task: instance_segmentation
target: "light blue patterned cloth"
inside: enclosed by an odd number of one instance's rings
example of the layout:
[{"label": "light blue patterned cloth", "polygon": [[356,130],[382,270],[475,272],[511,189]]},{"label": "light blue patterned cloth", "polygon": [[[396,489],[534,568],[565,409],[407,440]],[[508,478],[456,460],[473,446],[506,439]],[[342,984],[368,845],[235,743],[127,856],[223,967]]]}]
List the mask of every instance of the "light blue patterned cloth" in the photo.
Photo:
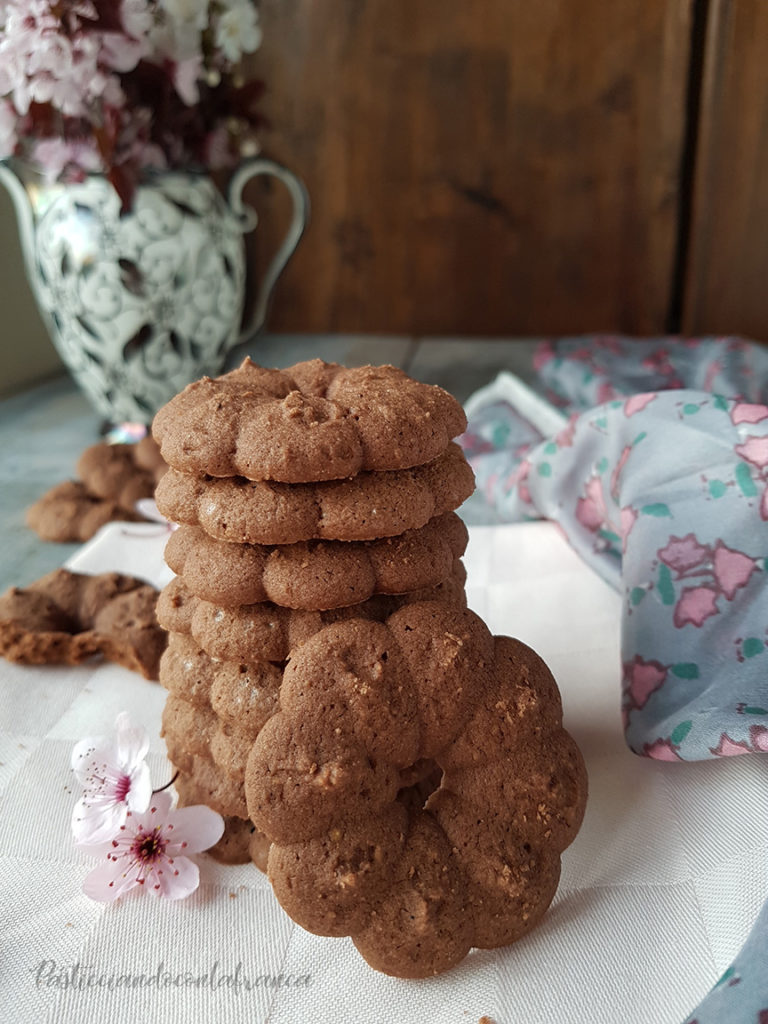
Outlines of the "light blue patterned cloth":
[{"label": "light blue patterned cloth", "polygon": [[[505,375],[468,402],[469,428],[461,441],[478,480],[474,509],[483,518],[509,522],[543,517],[557,522],[574,549],[622,595],[622,706],[627,743],[635,753],[666,761],[692,760],[768,752],[768,351],[735,338],[641,341],[614,337],[569,339],[543,345],[535,358],[541,394],[530,393],[518,380]],[[766,905],[736,962],[690,1019],[700,1024],[768,1024],[768,909]]]}]

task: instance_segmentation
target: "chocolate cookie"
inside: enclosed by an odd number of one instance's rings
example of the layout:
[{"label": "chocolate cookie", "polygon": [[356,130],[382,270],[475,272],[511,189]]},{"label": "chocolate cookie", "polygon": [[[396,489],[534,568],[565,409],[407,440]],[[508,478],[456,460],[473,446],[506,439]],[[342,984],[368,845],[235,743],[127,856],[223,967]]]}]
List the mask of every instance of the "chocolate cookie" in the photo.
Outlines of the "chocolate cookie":
[{"label": "chocolate cookie", "polygon": [[160,455],[158,446],[150,436],[135,444],[110,444],[103,442],[89,447],[81,455],[77,463],[77,471],[88,492],[99,498],[113,500],[124,509],[133,510],[136,500],[152,497],[155,486],[167,468]]},{"label": "chocolate cookie", "polygon": [[99,498],[90,493],[81,481],[64,481],[51,488],[26,511],[26,523],[42,540],[56,542],[87,541],[105,524],[112,521],[138,521],[142,518],[136,513],[125,509],[112,499]]},{"label": "chocolate cookie", "polygon": [[160,593],[157,605],[158,620],[163,628],[170,632],[187,635],[191,634],[193,616],[201,602],[189,590],[182,577],[176,575]]},{"label": "chocolate cookie", "polygon": [[284,371],[263,369],[247,358],[238,369],[215,379],[206,377],[188,386],[156,414],[152,431],[168,464],[190,474],[302,483],[351,477],[361,472],[405,469],[432,461],[467,425],[461,405],[443,389],[418,382],[391,366],[350,369],[316,360],[300,363]]},{"label": "chocolate cookie", "polygon": [[254,840],[260,840],[264,847],[263,853],[259,858],[262,864],[257,864],[262,871],[266,872],[266,863],[269,844],[261,833],[257,833],[254,825],[248,820],[228,816],[225,820],[224,834],[217,844],[206,851],[218,861],[225,864],[239,864],[248,863],[252,858],[251,852],[255,847]]},{"label": "chocolate cookie", "polygon": [[377,595],[359,604],[322,612],[287,609],[269,602],[226,608],[201,600],[192,595],[182,577],[176,577],[161,592],[157,606],[158,621],[167,630],[192,636],[198,645],[212,657],[220,660],[252,663],[260,661],[283,662],[291,651],[326,625],[350,618],[359,618],[382,621],[405,604],[426,600],[440,600],[462,607],[466,607],[466,571],[461,561],[456,559],[452,573],[446,581],[436,586],[398,595]]},{"label": "chocolate cookie", "polygon": [[474,475],[458,445],[452,443],[438,458],[423,466],[384,473],[366,472],[349,479],[312,484],[291,484],[247,480],[242,477],[220,479],[200,478],[171,469],[157,486],[156,499],[159,510],[173,522],[200,526],[211,536],[222,541],[267,545],[289,544],[314,539],[361,541],[394,536],[425,525],[434,516],[457,508],[474,490]]},{"label": "chocolate cookie", "polygon": [[162,686],[175,696],[194,706],[210,709],[210,693],[215,674],[216,665],[206,653],[200,650],[196,642],[189,636],[177,633],[169,633],[167,647],[160,661],[159,670],[159,681]]},{"label": "chocolate cookie", "polygon": [[275,547],[231,544],[213,540],[200,527],[182,526],[172,534],[165,551],[165,560],[172,570],[183,577],[194,595],[212,603],[230,607],[270,601],[290,609],[325,610],[363,602],[376,593],[396,594],[436,585],[450,576],[456,558],[463,554],[468,537],[465,525],[454,513],[446,513],[431,520],[419,530],[407,531],[398,537],[366,542],[313,541]]},{"label": "chocolate cookie", "polygon": [[[281,903],[296,922],[319,934],[348,935],[372,967],[399,977],[423,977],[444,971],[460,961],[472,945],[489,949],[512,942],[532,928],[551,901],[558,883],[561,853],[578,832],[586,797],[586,776],[579,750],[564,728],[557,687],[542,660],[521,642],[491,635],[477,615],[433,602],[404,606],[383,624],[354,620],[325,627],[294,652],[284,672],[279,709],[252,743],[244,783],[250,817],[272,842],[267,873]],[[428,770],[423,761],[433,760],[443,776],[425,804],[401,798],[403,782]]]},{"label": "chocolate cookie", "polygon": [[194,755],[189,758],[185,756],[185,767],[181,768],[175,786],[181,800],[185,805],[198,804],[205,804],[226,818],[230,817],[244,819],[249,818],[242,784],[238,783],[225,773],[221,772],[208,756]]},{"label": "chocolate cookie", "polygon": [[239,785],[244,786],[245,767],[255,738],[235,727],[227,726],[220,722],[211,738],[211,757],[218,769],[222,771],[236,781]]},{"label": "chocolate cookie", "polygon": [[150,474],[155,483],[159,482],[166,473],[168,466],[162,456],[159,446],[152,436],[149,434],[134,444],[134,462],[138,468]]},{"label": "chocolate cookie", "polygon": [[192,704],[180,697],[169,693],[163,710],[161,736],[165,739],[168,756],[175,766],[186,773],[191,773],[195,758],[211,758],[210,745],[212,736],[218,726],[218,718],[209,706]]},{"label": "chocolate cookie", "polygon": [[155,442],[151,437],[146,437],[136,444],[98,444],[85,449],[77,463],[81,480],[65,481],[54,486],[27,510],[26,523],[43,540],[58,542],[86,541],[109,521],[139,521],[143,519],[134,508],[136,500],[153,496],[155,484],[168,469]]},{"label": "chocolate cookie", "polygon": [[249,664],[238,661],[215,661],[199,647],[191,637],[172,633],[169,638],[168,647],[160,661],[159,681],[174,697],[182,699],[187,705],[215,712],[222,722],[235,726],[252,738],[277,709],[278,692],[282,679],[282,668],[267,661]]},{"label": "chocolate cookie", "polygon": [[154,587],[136,578],[115,573],[91,576],[58,569],[24,588],[12,587],[0,597],[0,654],[9,660],[27,664],[65,663],[78,664],[95,655],[100,655],[152,679],[157,679],[160,658],[166,644],[166,634],[158,625],[155,615],[157,592]]}]

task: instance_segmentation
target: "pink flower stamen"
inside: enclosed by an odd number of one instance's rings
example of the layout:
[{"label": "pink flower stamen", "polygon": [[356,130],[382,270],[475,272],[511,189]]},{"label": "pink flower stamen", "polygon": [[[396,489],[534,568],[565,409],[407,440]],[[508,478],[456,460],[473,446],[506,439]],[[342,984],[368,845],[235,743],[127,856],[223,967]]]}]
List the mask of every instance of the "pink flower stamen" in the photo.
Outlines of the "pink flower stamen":
[{"label": "pink flower stamen", "polygon": [[147,834],[140,831],[137,835],[131,847],[131,852],[135,860],[142,863],[153,863],[164,855],[167,843],[163,838],[159,828],[155,828],[151,833]]}]

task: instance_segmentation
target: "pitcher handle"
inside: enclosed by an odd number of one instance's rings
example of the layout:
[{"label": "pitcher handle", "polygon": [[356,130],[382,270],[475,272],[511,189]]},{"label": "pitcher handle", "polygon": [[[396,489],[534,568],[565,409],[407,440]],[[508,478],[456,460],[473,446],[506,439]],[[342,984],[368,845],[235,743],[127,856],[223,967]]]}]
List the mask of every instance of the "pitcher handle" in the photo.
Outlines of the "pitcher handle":
[{"label": "pitcher handle", "polygon": [[258,223],[258,216],[252,208],[244,204],[242,193],[247,183],[255,176],[270,175],[279,179],[288,189],[293,205],[293,214],[287,233],[265,272],[258,290],[250,323],[242,332],[234,344],[238,345],[247,341],[263,327],[271,294],[280,275],[295,249],[306,227],[309,211],[309,198],[305,186],[292,172],[275,161],[265,158],[255,158],[242,164],[233,175],[228,190],[228,201],[230,208],[240,223],[243,234],[252,231]]},{"label": "pitcher handle", "polygon": [[4,185],[11,197],[17,218],[26,274],[31,287],[35,291],[36,268],[35,263],[35,227],[33,210],[27,191],[17,170],[14,160],[2,160],[0,164],[0,184]]}]

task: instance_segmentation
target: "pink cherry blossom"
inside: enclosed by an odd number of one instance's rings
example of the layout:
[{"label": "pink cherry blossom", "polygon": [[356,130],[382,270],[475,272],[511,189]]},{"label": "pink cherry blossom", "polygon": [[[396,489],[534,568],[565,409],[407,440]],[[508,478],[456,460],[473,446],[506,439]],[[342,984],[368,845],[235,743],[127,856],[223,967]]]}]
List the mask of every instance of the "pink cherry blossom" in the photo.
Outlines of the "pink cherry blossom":
[{"label": "pink cherry blossom", "polygon": [[153,13],[149,8],[146,0],[122,0],[121,13],[121,19],[124,30],[130,36],[137,40],[142,39],[150,32],[154,19]]},{"label": "pink cherry blossom", "polygon": [[747,423],[753,424],[760,422],[768,417],[768,406],[760,404],[737,402],[733,407],[731,411],[731,419],[734,424]]},{"label": "pink cherry blossom", "polygon": [[172,810],[172,798],[162,791],[154,796],[149,807],[142,813],[128,812],[125,822],[111,841],[87,851],[103,860],[86,878],[82,889],[88,897],[101,902],[112,902],[138,886],[154,895],[176,900],[190,895],[199,885],[199,868],[187,855],[206,850],[221,838],[224,828],[223,818],[206,806],[193,806]]},{"label": "pink cherry blossom", "polygon": [[595,532],[602,526],[606,519],[606,508],[603,494],[602,481],[599,476],[593,476],[587,483],[585,489],[585,497],[578,499],[575,514],[578,521],[590,531]]},{"label": "pink cherry blossom", "polygon": [[202,32],[207,25],[209,12],[208,10],[209,4],[208,0],[160,0],[160,6],[164,11],[167,18],[173,23],[189,26],[197,32]]},{"label": "pink cherry blossom", "polygon": [[174,85],[178,94],[187,106],[192,106],[199,101],[198,81],[202,75],[203,67],[203,59],[200,53],[175,64],[172,76]]},{"label": "pink cherry blossom", "polygon": [[100,35],[101,46],[100,61],[109,68],[120,73],[130,72],[136,67],[141,59],[148,54],[148,46],[146,40],[136,39],[119,32],[105,32]]},{"label": "pink cherry blossom", "polygon": [[100,843],[113,837],[131,812],[143,812],[149,804],[152,794],[149,770],[145,760],[149,744],[145,730],[132,727],[128,715],[123,712],[116,718],[116,734],[112,737],[92,737],[80,741],[72,751],[71,766],[77,779],[85,791],[75,806],[72,817],[72,830],[77,843]]},{"label": "pink cherry blossom", "polygon": [[82,18],[93,21],[98,20],[98,12],[92,0],[72,0],[70,7],[70,13]]},{"label": "pink cherry blossom", "polygon": [[[26,115],[32,102],[51,105],[55,110],[69,117],[86,116],[90,102],[103,94],[108,80],[99,67],[99,33],[82,31],[78,17],[81,10],[88,14],[90,8],[74,4],[62,15],[54,15],[49,4],[35,1],[22,4],[15,2],[9,6],[5,29],[0,41],[0,94],[9,95],[18,114]],[[63,16],[70,31],[63,31],[61,20]]]},{"label": "pink cherry blossom", "polygon": [[651,695],[665,682],[667,675],[667,668],[656,660],[646,661],[640,656],[636,655],[633,661],[624,665],[625,684],[627,692],[631,698],[634,707],[639,709],[643,707]]},{"label": "pink cherry blossom", "polygon": [[768,753],[768,727],[760,725],[750,727],[749,735],[752,746],[755,751]]},{"label": "pink cherry blossom", "polygon": [[700,544],[692,532],[681,538],[671,536],[666,546],[657,552],[659,559],[678,574],[683,574],[687,571],[700,565],[712,556],[708,546]]},{"label": "pink cherry blossom", "polygon": [[[130,207],[143,169],[198,166],[210,155],[218,167],[231,166],[240,154],[259,150],[254,135],[263,121],[252,103],[256,93],[235,69],[234,61],[257,48],[261,39],[257,7],[249,0],[116,0],[112,3],[75,0],[54,4],[49,0],[0,0],[0,160],[12,155],[36,164],[49,178],[80,179],[93,170],[107,172],[126,209]],[[76,141],[82,148],[83,162],[64,156],[64,146]],[[193,118],[183,109],[201,103],[199,81],[207,82],[206,101]],[[163,81],[172,83],[174,94],[157,107],[157,95],[163,95]],[[223,90],[218,102],[207,102],[219,87]],[[238,145],[215,145],[231,137]],[[95,169],[90,156],[99,154]]]},{"label": "pink cherry blossom", "polygon": [[216,43],[221,49],[227,59],[233,63],[239,61],[243,54],[254,52],[261,44],[262,32],[258,22],[258,12],[249,0],[226,0],[226,8],[220,13],[216,29]]},{"label": "pink cherry blossom", "polygon": [[715,548],[713,564],[715,578],[722,591],[728,600],[732,600],[738,589],[745,586],[756,569],[755,559],[741,552],[730,549],[719,540]]},{"label": "pink cherry blossom", "polygon": [[750,745],[744,742],[732,740],[725,732],[721,734],[720,742],[716,748],[710,748],[712,755],[723,757],[737,756],[751,752]]},{"label": "pink cherry blossom", "polygon": [[707,586],[685,588],[675,607],[673,618],[674,624],[678,629],[690,624],[698,628],[710,617],[718,614],[719,610],[716,603],[718,594],[717,590]]},{"label": "pink cherry blossom", "polygon": [[768,437],[756,436],[752,435],[747,438],[743,444],[735,446],[736,453],[744,460],[761,469],[765,469],[768,464]]},{"label": "pink cherry blossom", "polygon": [[644,393],[631,396],[624,402],[624,414],[628,418],[643,410],[658,397],[656,393]]},{"label": "pink cherry blossom", "polygon": [[51,181],[59,177],[65,172],[74,169],[82,178],[83,172],[100,170],[100,158],[95,146],[90,140],[76,141],[66,141],[58,137],[51,137],[36,142],[31,150],[34,161],[44,170],[44,176]]},{"label": "pink cherry blossom", "polygon": [[660,738],[652,743],[644,745],[643,752],[644,756],[658,760],[672,762],[681,760],[670,740]]}]

